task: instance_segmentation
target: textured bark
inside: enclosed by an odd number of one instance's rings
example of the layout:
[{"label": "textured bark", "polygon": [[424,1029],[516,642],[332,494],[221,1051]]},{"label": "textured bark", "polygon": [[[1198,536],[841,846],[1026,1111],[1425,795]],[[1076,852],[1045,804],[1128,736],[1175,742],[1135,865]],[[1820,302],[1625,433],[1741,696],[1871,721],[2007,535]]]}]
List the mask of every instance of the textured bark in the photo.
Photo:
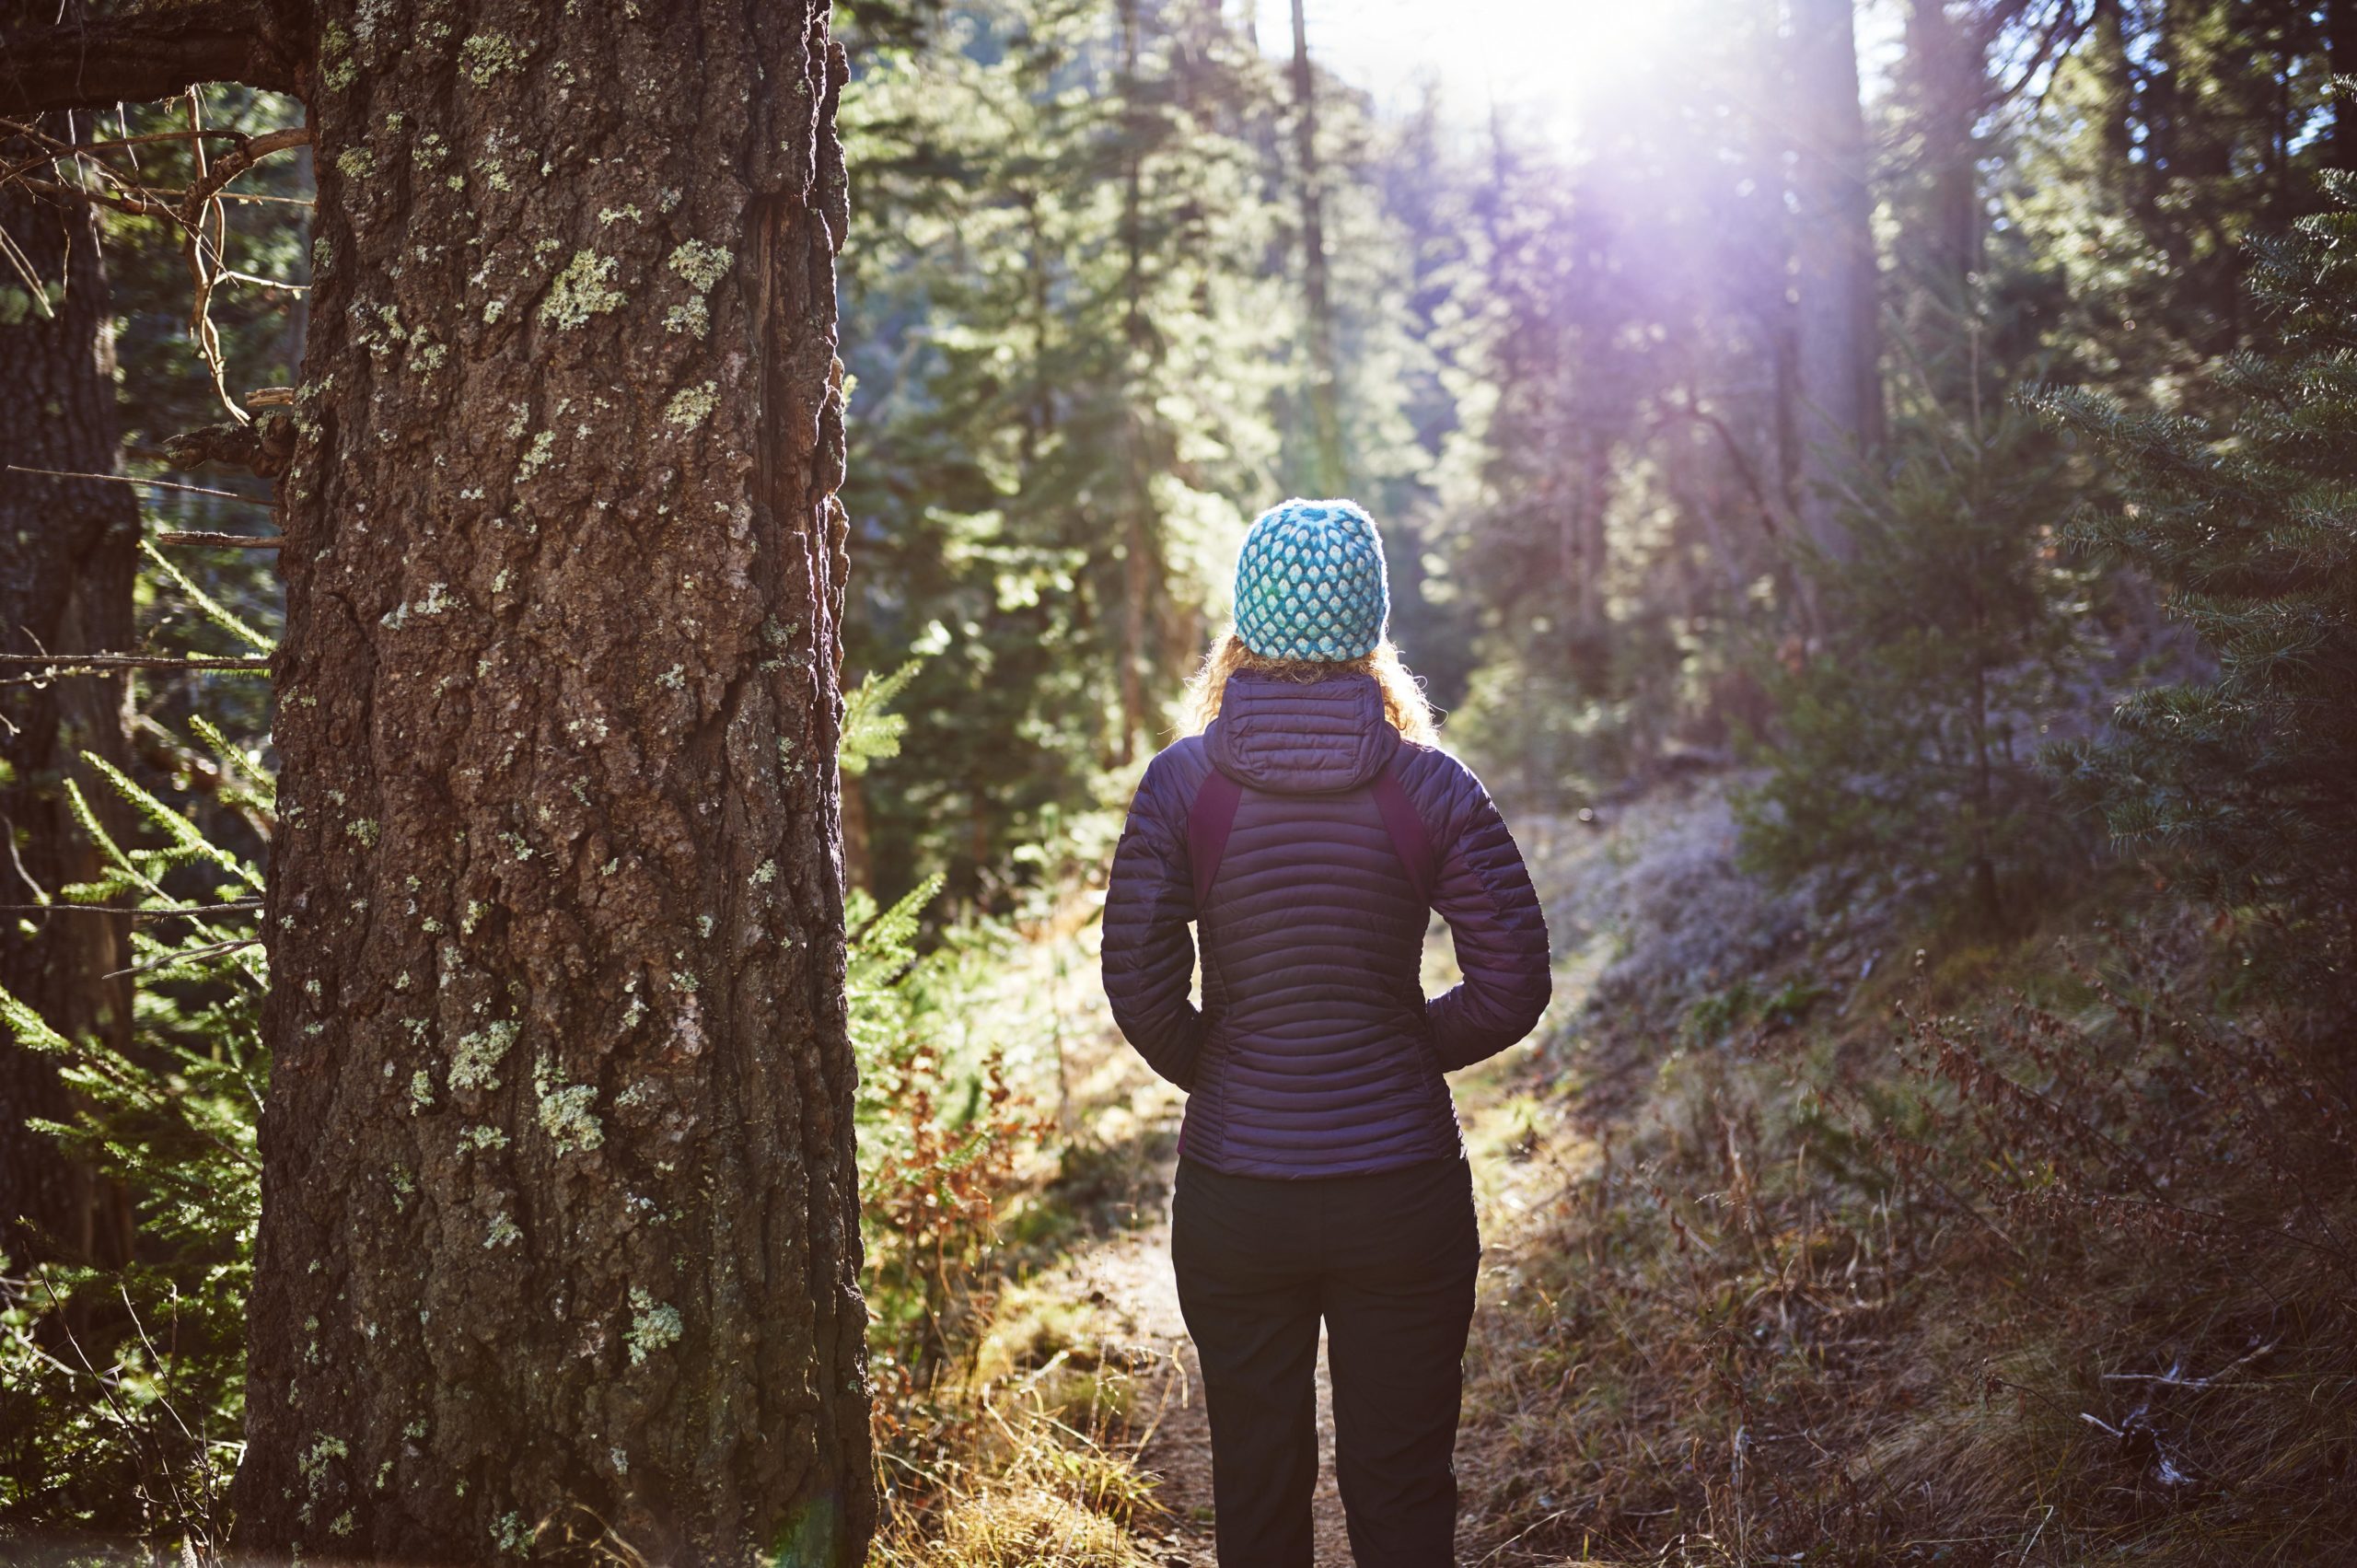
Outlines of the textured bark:
[{"label": "textured bark", "polygon": [[296,52],[287,45],[296,35],[286,0],[180,0],[93,17],[86,4],[10,2],[0,6],[0,113],[19,115],[54,110],[167,99],[204,81],[235,80],[280,91],[297,86]]},{"label": "textured bark", "polygon": [[284,510],[287,603],[275,732],[284,764],[268,918],[274,981],[264,1026],[273,1051],[238,1533],[244,1551],[423,1562],[613,1554],[621,1561],[859,1562],[873,1524],[835,770],[844,530],[832,257],[847,218],[833,109],[845,69],[819,4],[332,1],[308,77],[319,179],[314,310]]},{"label": "textured bark", "polygon": [[1857,454],[1878,447],[1884,430],[1879,373],[1878,284],[1851,0],[1791,0],[1791,101],[1795,127],[1794,178],[1797,263],[1796,428],[1801,452],[1800,517],[1811,542],[1837,558],[1847,559],[1852,547],[1832,488]]},{"label": "textured bark", "polygon": [[[12,271],[0,274],[0,359],[7,383],[0,397],[0,461],[21,467],[105,473],[116,468],[119,426],[112,387],[109,296],[90,211],[38,204],[20,193],[0,190],[0,224],[49,289],[51,314],[45,314]],[[0,470],[0,648],[12,655],[122,649],[130,645],[138,511],[129,486]],[[70,814],[64,784],[77,775],[92,806],[118,826],[117,797],[79,761],[85,749],[127,763],[123,674],[0,686],[0,829],[12,851],[0,866],[0,902],[25,904],[99,874],[99,853]],[[0,1251],[19,1263],[36,1258],[118,1262],[128,1257],[131,1224],[122,1194],[22,1123],[29,1117],[67,1121],[72,1103],[52,1060],[0,1040]],[[62,912],[43,916],[9,915],[0,951],[0,986],[27,1003],[58,1032],[122,1049],[130,1041],[130,981],[102,978],[129,965],[129,918]],[[0,162],[22,162],[30,149],[16,140],[0,140]],[[62,116],[43,128],[61,138],[71,134]]]}]

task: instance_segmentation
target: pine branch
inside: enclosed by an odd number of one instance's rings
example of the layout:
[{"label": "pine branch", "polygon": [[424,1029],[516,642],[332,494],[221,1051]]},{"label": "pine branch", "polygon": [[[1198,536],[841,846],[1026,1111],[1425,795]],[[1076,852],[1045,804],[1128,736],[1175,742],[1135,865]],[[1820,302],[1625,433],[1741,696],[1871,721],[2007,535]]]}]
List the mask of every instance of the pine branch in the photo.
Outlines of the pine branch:
[{"label": "pine branch", "polygon": [[152,540],[141,540],[142,551],[198,608],[207,618],[242,642],[266,655],[274,650],[272,642],[201,588],[161,552]]}]

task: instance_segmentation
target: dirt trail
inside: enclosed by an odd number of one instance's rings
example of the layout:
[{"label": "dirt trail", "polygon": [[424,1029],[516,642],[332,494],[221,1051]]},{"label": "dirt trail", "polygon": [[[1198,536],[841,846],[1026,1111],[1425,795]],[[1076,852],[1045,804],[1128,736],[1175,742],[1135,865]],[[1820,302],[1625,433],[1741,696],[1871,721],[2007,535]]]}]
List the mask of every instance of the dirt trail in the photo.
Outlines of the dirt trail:
[{"label": "dirt trail", "polygon": [[[1110,1020],[1075,1031],[1096,1036],[1092,1079],[1074,1098],[1092,1125],[1110,1117],[1123,1127],[1131,1145],[1155,1151],[1148,1167],[1127,1175],[1132,1223],[1086,1245],[1031,1281],[1028,1287],[1092,1310],[1094,1336],[1105,1344],[1129,1347],[1136,1372],[1131,1404],[1137,1465],[1158,1480],[1160,1555],[1172,1567],[1213,1564],[1209,1434],[1199,1369],[1184,1327],[1169,1261],[1168,1198],[1181,1097],[1152,1082],[1135,1058],[1111,1041]],[[1541,1109],[1530,1088],[1538,1043],[1527,1043],[1451,1080],[1471,1156],[1483,1242],[1483,1282],[1508,1270],[1521,1237],[1521,1217],[1569,1181],[1595,1151],[1579,1132]],[[1317,1376],[1320,1466],[1314,1504],[1318,1568],[1348,1568],[1353,1561],[1333,1472],[1330,1392],[1322,1345]],[[1577,1011],[1596,964],[1585,927],[1575,921],[1557,947],[1578,951],[1558,966],[1557,999],[1537,1039],[1544,1040]],[[1565,873],[1563,824],[1543,819],[1515,825],[1553,920]],[[1436,933],[1427,963],[1426,989],[1442,990],[1456,980],[1445,933]],[[1481,1477],[1461,1473],[1460,1486],[1478,1489]],[[1477,1310],[1473,1334],[1481,1335],[1483,1310]]]},{"label": "dirt trail", "polygon": [[[1132,1406],[1137,1465],[1158,1481],[1162,1560],[1170,1565],[1213,1566],[1212,1466],[1200,1370],[1184,1326],[1170,1264],[1167,1206],[1171,1164],[1165,1158],[1136,1189],[1143,1225],[1101,1238],[1030,1283],[1056,1298],[1093,1307],[1095,1337],[1104,1343],[1128,1348],[1137,1367]],[[1530,1102],[1517,1086],[1527,1074],[1532,1046],[1524,1046],[1456,1080],[1454,1087],[1473,1159],[1487,1274],[1500,1270],[1516,1245],[1519,1215],[1565,1181],[1585,1149],[1566,1132],[1541,1125],[1527,1114]],[[1318,1568],[1347,1568],[1353,1561],[1333,1471],[1330,1388],[1322,1345],[1317,1376],[1320,1470],[1313,1504]],[[1176,1096],[1168,1098],[1169,1131],[1176,1132]],[[1465,1474],[1460,1484],[1477,1488],[1480,1478]]]},{"label": "dirt trail", "polygon": [[[1161,1216],[1146,1227],[1110,1237],[1073,1259],[1053,1288],[1097,1306],[1103,1333],[1149,1353],[1153,1359],[1140,1368],[1133,1403],[1138,1467],[1157,1479],[1156,1498],[1165,1511],[1162,1561],[1173,1565],[1213,1565],[1212,1462],[1200,1367],[1184,1325],[1169,1259],[1169,1227],[1167,1211],[1171,1168],[1166,1164],[1155,1173]],[[1348,1564],[1351,1561],[1341,1508],[1330,1467],[1332,1436],[1330,1392],[1321,1343],[1318,1377],[1318,1418],[1322,1462],[1314,1504],[1319,1564]]]}]

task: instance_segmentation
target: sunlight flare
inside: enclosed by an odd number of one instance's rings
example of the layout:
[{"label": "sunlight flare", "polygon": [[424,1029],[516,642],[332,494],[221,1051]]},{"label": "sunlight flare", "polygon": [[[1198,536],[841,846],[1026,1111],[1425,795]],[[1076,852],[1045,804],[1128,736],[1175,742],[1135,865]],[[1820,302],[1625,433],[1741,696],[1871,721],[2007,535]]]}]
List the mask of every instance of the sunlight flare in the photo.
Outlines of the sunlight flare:
[{"label": "sunlight flare", "polygon": [[[1420,92],[1431,82],[1461,110],[1498,101],[1527,106],[1548,115],[1574,117],[1596,87],[1657,65],[1666,48],[1703,20],[1705,0],[1462,0],[1443,8],[1407,0],[1313,0],[1306,11],[1311,49],[1332,69],[1387,99]],[[1276,52],[1289,47],[1289,39],[1263,24],[1263,46]]]}]

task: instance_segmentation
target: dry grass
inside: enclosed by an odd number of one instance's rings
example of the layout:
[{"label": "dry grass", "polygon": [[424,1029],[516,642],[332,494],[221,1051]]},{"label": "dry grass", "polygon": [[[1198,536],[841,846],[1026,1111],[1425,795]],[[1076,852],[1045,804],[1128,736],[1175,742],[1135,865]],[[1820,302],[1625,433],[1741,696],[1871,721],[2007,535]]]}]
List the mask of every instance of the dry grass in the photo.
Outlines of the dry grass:
[{"label": "dry grass", "polygon": [[[887,1256],[918,1255],[929,1261],[922,1354],[877,1355],[877,1444],[887,1519],[869,1560],[881,1568],[960,1568],[1038,1563],[1047,1568],[1137,1568],[1159,1561],[1144,1533],[1163,1521],[1152,1478],[1135,1467],[1137,1383],[1146,1352],[1121,1340],[1097,1304],[1059,1294],[1057,1262],[1131,1222],[1158,1152],[1150,1130],[1162,1117],[1161,1095],[1119,1043],[1092,983],[1085,989],[1094,1006],[1077,1005],[1082,988],[1041,980],[1074,934],[1054,922],[992,960],[1026,983],[1001,982],[996,999],[975,1004],[961,1026],[987,1050],[1032,1033],[1041,1006],[1056,1006],[1054,1074],[1029,1074],[1034,1103],[1052,1107],[1057,1088],[1070,1094],[1062,1116],[1042,1116],[1013,1096],[986,1102],[1020,1157],[972,1163],[953,1203],[892,1214]],[[938,1153],[913,1140],[909,1187],[922,1197]]]},{"label": "dry grass", "polygon": [[[1891,975],[1839,1006],[1805,951],[1709,995],[1664,982],[1640,1005],[1591,1014],[1589,1049],[1554,1052],[1572,1071],[1553,1114],[1578,1120],[1581,1072],[1617,1076],[1585,1129],[1605,1146],[1515,1237],[1479,1322],[1459,1459],[1469,1504],[1461,1540],[1470,1564],[1551,1563],[1593,1553],[1632,1563],[2065,1563],[2100,1559],[2180,1565],[2344,1562],[2357,1523],[2347,1471],[2357,1446],[2356,1171],[2346,1130],[2356,1125],[2343,1058],[2297,1043],[2292,1025],[2213,1016],[2192,1005],[2215,941],[2161,912],[2132,941],[1980,950]],[[2021,984],[2045,992],[2059,1011],[2014,1000]]]},{"label": "dry grass", "polygon": [[1126,1568],[1152,1562],[1119,1525],[1050,1491],[1011,1487],[962,1502],[948,1512],[940,1539],[911,1562],[953,1568]]},{"label": "dry grass", "polygon": [[1136,1467],[1136,1368],[1125,1349],[1092,1342],[1086,1308],[1075,1311],[1017,1287],[1002,1294],[995,1304],[1004,1315],[986,1329],[956,1376],[898,1403],[896,1428],[883,1437],[879,1472],[888,1496],[887,1523],[871,1560],[884,1568],[979,1568],[986,1563],[1125,1567],[1157,1561],[1140,1532],[1163,1522],[1153,1477]]},{"label": "dry grass", "polygon": [[1132,1527],[1155,1512],[1151,1485],[1123,1456],[1051,1421],[1030,1417],[1003,1425],[996,1442],[983,1441],[962,1477],[946,1487],[931,1511],[897,1513],[871,1555],[879,1568],[994,1568],[1035,1564],[1049,1568],[1139,1568],[1156,1560]]}]

